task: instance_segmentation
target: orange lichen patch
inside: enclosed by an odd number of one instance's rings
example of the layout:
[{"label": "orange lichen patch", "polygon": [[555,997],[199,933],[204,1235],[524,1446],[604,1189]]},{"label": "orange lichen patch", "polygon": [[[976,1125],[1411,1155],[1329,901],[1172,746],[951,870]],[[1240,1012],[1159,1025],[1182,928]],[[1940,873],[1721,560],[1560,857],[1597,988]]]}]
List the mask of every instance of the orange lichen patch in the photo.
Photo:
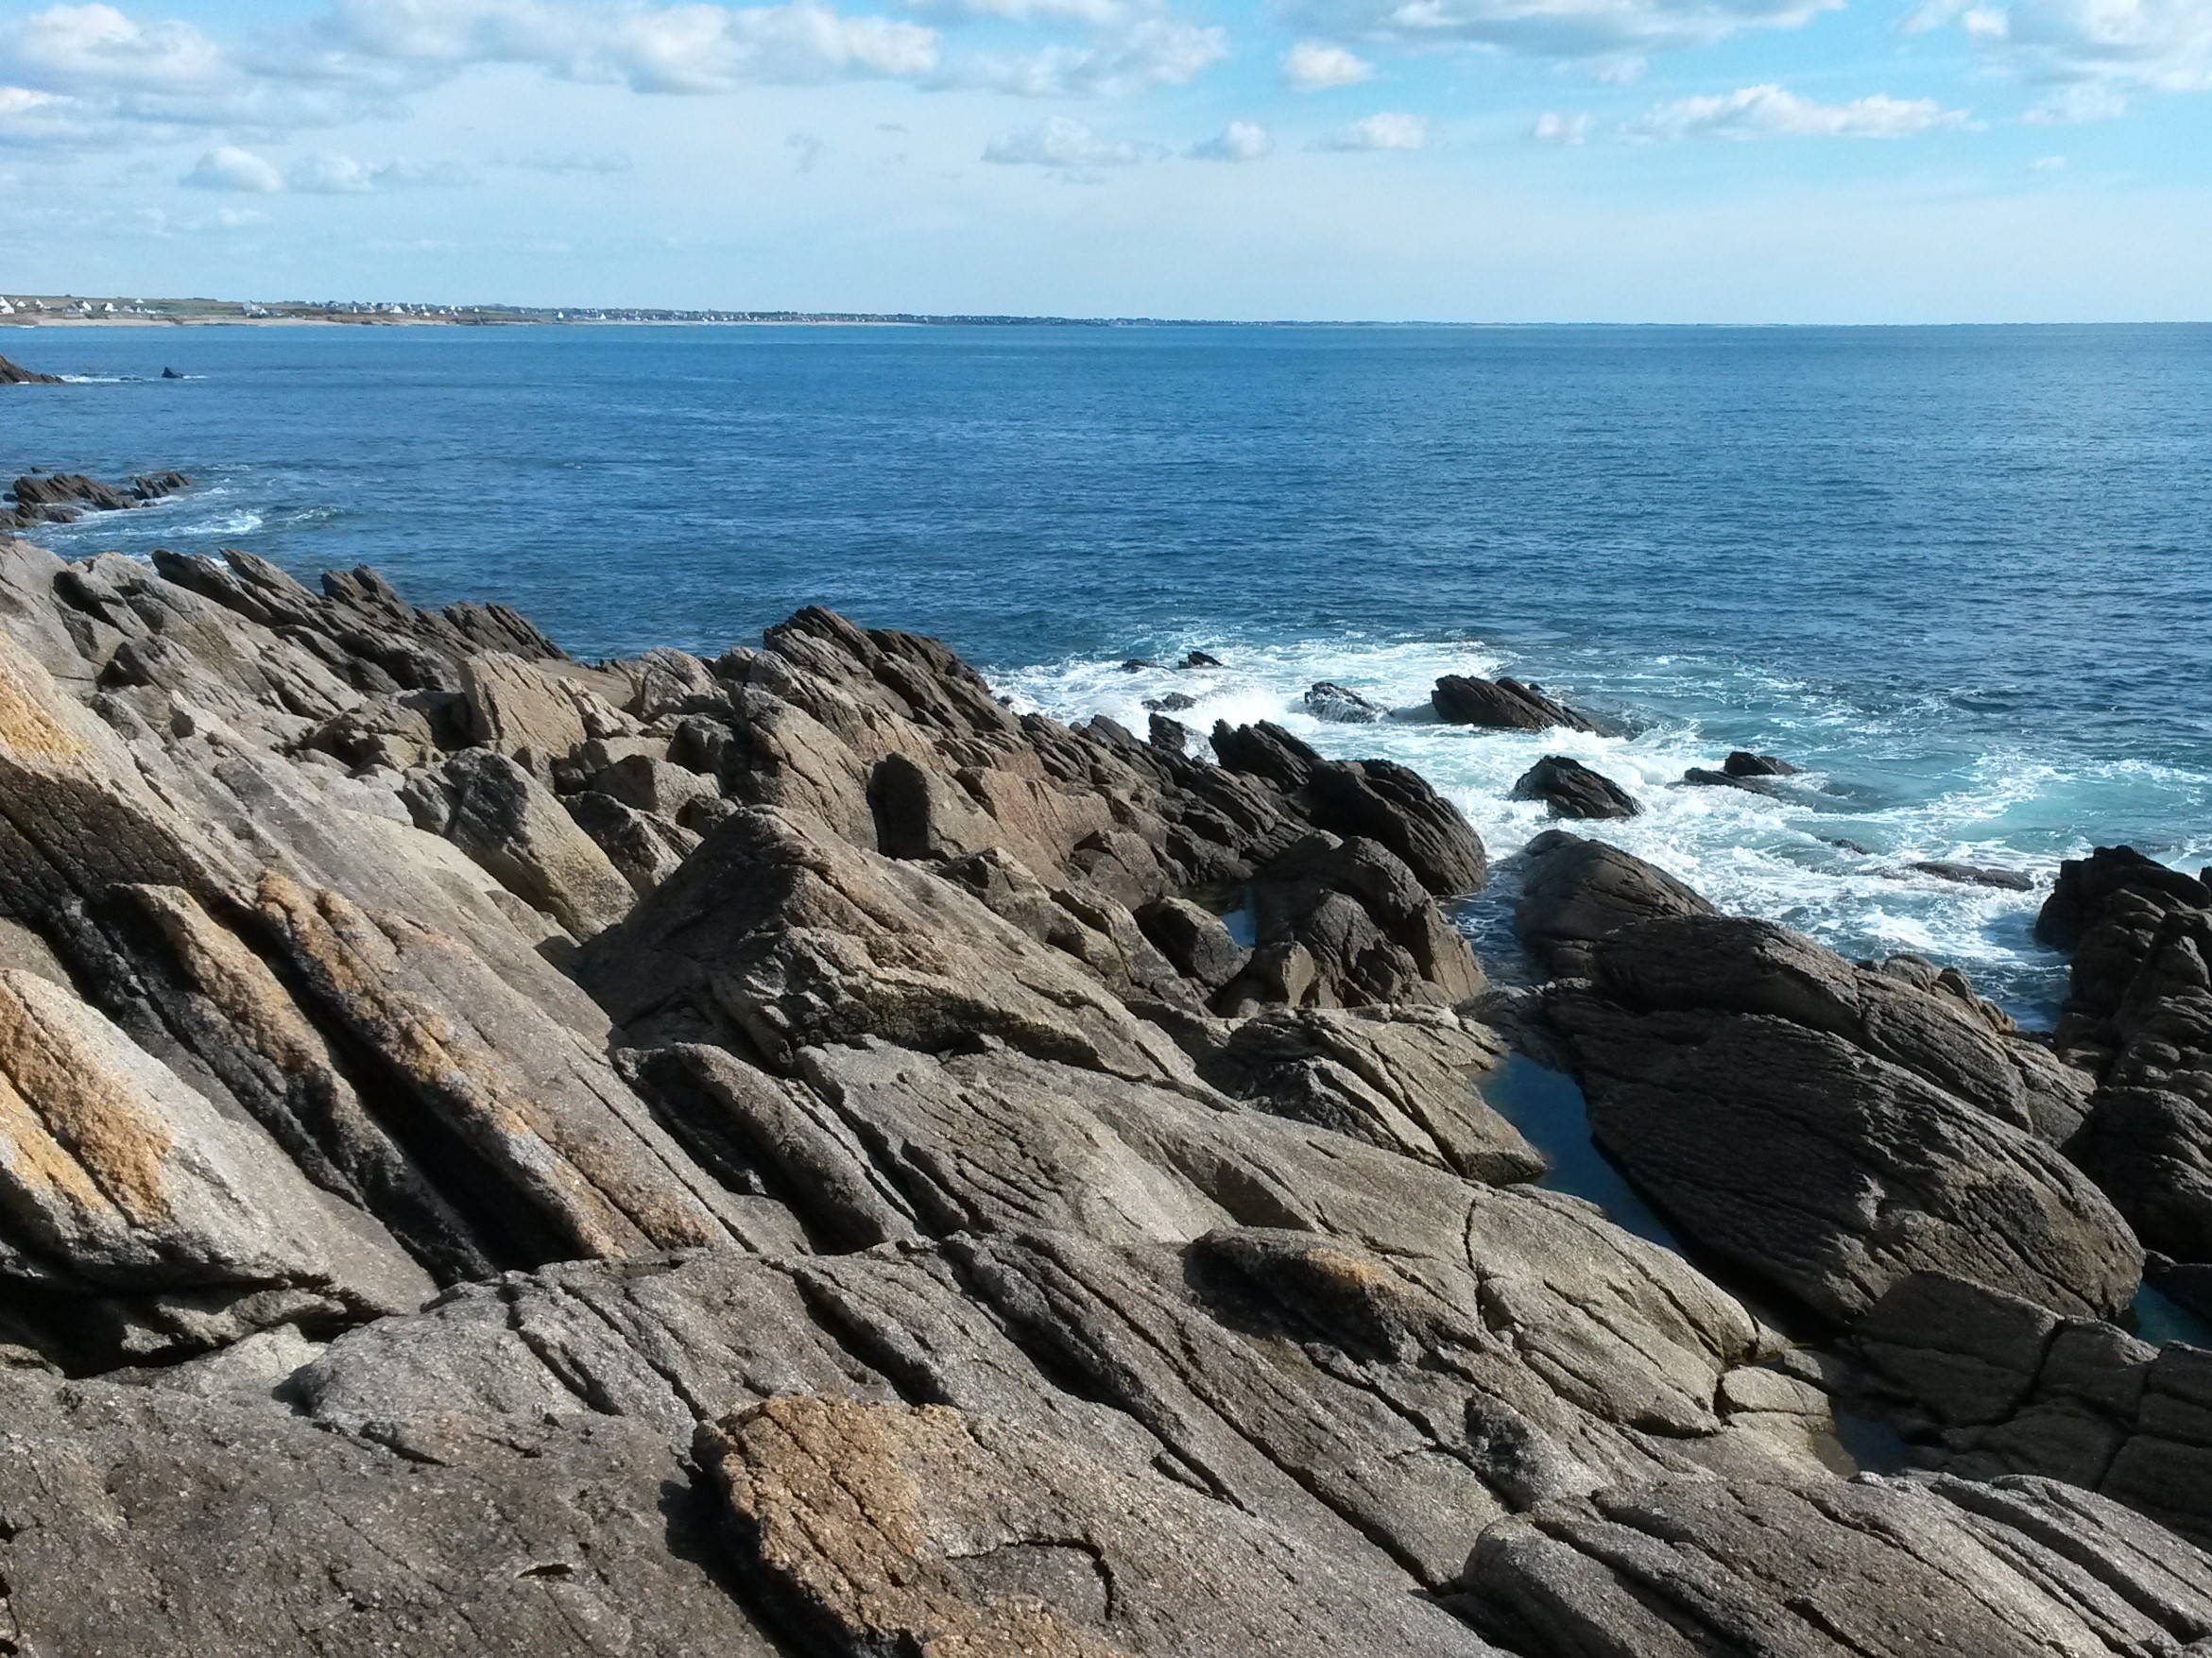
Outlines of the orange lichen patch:
[{"label": "orange lichen patch", "polygon": [[1070,1620],[1060,1610],[1028,1596],[976,1595],[952,1573],[944,1547],[932,1537],[924,1479],[933,1472],[952,1473],[954,1481],[980,1459],[963,1412],[941,1407],[894,1408],[824,1395],[774,1398],[701,1430],[697,1450],[721,1481],[739,1526],[763,1566],[835,1621],[854,1648],[919,1653],[926,1658],[1127,1658],[1123,1650]]},{"label": "orange lichen patch", "polygon": [[189,983],[228,1017],[249,1046],[291,1077],[327,1067],[327,1051],[319,1037],[270,968],[233,933],[213,920],[193,896],[181,888],[148,885],[120,889],[162,932]]},{"label": "orange lichen patch", "polygon": [[87,745],[52,712],[53,692],[41,669],[10,649],[0,648],[0,749],[19,758],[79,757],[87,752]]},{"label": "orange lichen patch", "polygon": [[0,973],[0,1073],[10,1086],[0,1103],[0,1122],[16,1145],[18,1178],[35,1178],[84,1208],[111,1206],[135,1227],[151,1227],[168,1219],[169,1207],[162,1168],[175,1141],[169,1126],[143,1106],[144,1090],[138,1081],[119,1069],[77,1029],[33,1004],[45,997],[68,994],[22,973]]}]

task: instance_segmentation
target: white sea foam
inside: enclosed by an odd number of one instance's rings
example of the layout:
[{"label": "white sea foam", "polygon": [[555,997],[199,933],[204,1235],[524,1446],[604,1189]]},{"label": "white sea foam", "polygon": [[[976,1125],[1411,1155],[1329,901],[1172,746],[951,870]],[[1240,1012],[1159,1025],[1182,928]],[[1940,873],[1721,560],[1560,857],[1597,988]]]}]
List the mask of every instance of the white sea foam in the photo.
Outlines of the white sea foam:
[{"label": "white sea foam", "polygon": [[[1583,684],[1548,686],[1564,699],[1649,721],[1630,736],[1483,731],[1413,719],[1357,725],[1319,721],[1304,708],[1303,693],[1315,680],[1335,680],[1389,708],[1423,709],[1438,675],[1512,672],[1511,660],[1480,643],[1341,641],[1260,644],[1195,638],[1182,642],[1222,657],[1222,668],[1125,670],[1118,661],[1072,660],[1003,674],[1000,684],[1019,708],[1077,721],[1102,712],[1141,735],[1152,712],[1143,704],[1180,692],[1195,705],[1171,713],[1203,744],[1215,722],[1275,721],[1329,756],[1390,758],[1416,768],[1468,816],[1499,865],[1499,880],[1462,918],[1488,957],[1510,970],[1513,854],[1554,822],[1541,804],[1511,800],[1514,782],[1543,754],[1569,755],[1624,785],[1646,809],[1634,820],[1566,827],[1607,840],[1671,871],[1728,911],[1764,916],[1799,929],[1856,958],[1912,951],[1961,967],[2024,1018],[2048,1019],[2064,991],[2065,962],[2032,941],[2032,922],[2063,857],[2084,851],[2101,822],[2166,818],[2204,798],[2209,779],[2141,761],[2118,761],[2088,778],[2024,755],[1928,753],[1946,728],[1934,706],[1874,711],[1816,686],[1701,660],[1658,659]],[[1767,747],[1809,766],[1783,797],[1682,781],[1689,767],[1715,767],[1731,746]],[[1958,883],[1909,868],[1915,862],[1963,863],[2018,871],[2036,883],[2031,893]],[[2185,865],[2206,846],[2190,840],[2158,851]]]}]

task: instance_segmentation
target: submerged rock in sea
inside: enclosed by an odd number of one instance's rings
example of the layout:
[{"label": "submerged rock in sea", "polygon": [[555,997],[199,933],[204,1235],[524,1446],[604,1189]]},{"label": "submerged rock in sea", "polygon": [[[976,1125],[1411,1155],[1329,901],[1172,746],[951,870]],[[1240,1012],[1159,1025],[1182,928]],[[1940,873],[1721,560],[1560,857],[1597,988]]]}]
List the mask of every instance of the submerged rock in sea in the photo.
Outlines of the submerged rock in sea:
[{"label": "submerged rock in sea", "polygon": [[1513,798],[1546,802],[1552,816],[1581,819],[1616,819],[1636,816],[1641,809],[1627,792],[1596,771],[1567,756],[1545,756],[1514,784]]},{"label": "submerged rock in sea", "polygon": [[[1753,1621],[1793,1654],[1829,1627],[1935,1640],[1929,1558],[1974,1591],[1940,1626],[1978,1650],[2162,1651],[2212,1632],[2193,1590],[2212,1564],[2144,1514],[2197,1513],[2151,1485],[2102,1484],[2141,1514],[2049,1485],[1848,1482],[1829,1376],[1691,1263],[1537,1181],[1544,1158],[1485,1098],[1506,1043],[1474,1017],[1485,977],[1446,906],[1485,880],[1483,845],[1459,811],[1402,766],[1329,760],[1275,726],[1216,726],[1212,761],[1120,727],[1018,714],[943,643],[811,609],[712,661],[673,651],[587,666],[497,606],[419,610],[368,570],[304,586],[255,556],[60,559],[0,540],[0,1403],[13,1473],[0,1500],[0,1635],[23,1651],[233,1655],[316,1650],[1126,1654],[1714,1651]],[[1697,1238],[1838,1310],[1862,1311],[1928,1265],[2035,1296],[2034,1317],[2080,1325],[2103,1422],[2144,1457],[2201,1444],[2159,1416],[2195,1395],[2136,1378],[2187,1370],[2097,1334],[2133,1283],[2126,1229],[2050,1150],[2079,1102],[2051,1059],[1932,964],[1855,968],[1788,934],[1714,916],[1694,893],[1615,849],[1554,832],[1530,847],[1519,920],[1548,966],[1591,976],[1541,993],[1622,1160]],[[2068,1384],[2049,1359],[1951,1471],[2020,1466]],[[1706,1158],[1676,1181],[1665,1148],[1696,1134]],[[1665,1095],[1648,1135],[1635,1088]]]},{"label": "submerged rock in sea", "polygon": [[1724,775],[1731,778],[1782,777],[1799,774],[1803,768],[1773,755],[1741,750],[1731,751],[1725,758],[1722,769]]},{"label": "submerged rock in sea", "polygon": [[1905,866],[1910,870],[1953,883],[2023,892],[2034,890],[2033,878],[2023,872],[1951,861],[1930,860],[1912,862]]}]

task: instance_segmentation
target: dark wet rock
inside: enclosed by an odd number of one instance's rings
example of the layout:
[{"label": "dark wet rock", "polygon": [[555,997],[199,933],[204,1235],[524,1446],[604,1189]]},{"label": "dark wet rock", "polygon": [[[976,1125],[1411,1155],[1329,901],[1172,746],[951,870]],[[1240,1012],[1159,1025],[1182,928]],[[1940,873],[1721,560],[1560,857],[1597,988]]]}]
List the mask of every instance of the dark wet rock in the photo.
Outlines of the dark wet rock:
[{"label": "dark wet rock", "polygon": [[2083,1129],[2066,1145],[2069,1156],[2096,1180],[2146,1244],[2185,1262],[2212,1262],[2212,1111],[2194,1098],[2165,1088],[2119,1085],[2099,1090]]},{"label": "dark wet rock", "polygon": [[2103,1187],[2150,1246],[2184,1261],[2212,1261],[2212,888],[2124,848],[2099,848],[2086,860],[2067,861],[2038,921],[2038,937],[2074,951],[2070,992],[2054,1039],[2059,1052],[2101,1079],[2089,1120],[2068,1151]]},{"label": "dark wet rock", "polygon": [[191,487],[192,480],[174,470],[135,476],[130,483],[130,494],[141,503],[147,503],[181,493]]},{"label": "dark wet rock", "polygon": [[2113,1317],[2129,1303],[2141,1273],[2142,1248],[2101,1193],[2049,1142],[2080,1120],[2086,1081],[1956,997],[1873,968],[1856,968],[1808,940],[1768,923],[1690,914],[1627,924],[1590,948],[1590,980],[1556,983],[1545,993],[1545,1017],[1571,1048],[1597,1139],[1687,1233],[1833,1320],[1855,1317],[1912,1271],[1944,1270],[2024,1294],[2059,1311]]},{"label": "dark wet rock", "polygon": [[165,380],[180,380],[186,378],[172,367],[164,367],[159,378]]},{"label": "dark wet rock", "polygon": [[2123,894],[2140,899],[2158,912],[2212,907],[2212,889],[2199,879],[2161,864],[2128,846],[2095,848],[2087,859],[2063,861],[2052,893],[2039,914],[2035,931],[2038,940],[2058,949],[2077,949],[2088,930],[2101,922]]},{"label": "dark wet rock", "polygon": [[1469,1560],[1461,1607],[1531,1658],[1703,1658],[1721,1653],[1825,1658],[1940,1650],[1981,1653],[2183,1654],[2212,1632],[2212,1559],[2116,1504],[2048,1479],[2008,1479],[1988,1486],[1951,1479],[1793,1485],[1705,1479],[1611,1489],[1545,1506],[1485,1530]]},{"label": "dark wet rock", "polygon": [[1724,775],[1734,778],[1780,777],[1798,775],[1804,768],[1772,755],[1738,750],[1727,755],[1722,768]]},{"label": "dark wet rock", "polygon": [[2056,1315],[2030,1301],[1955,1277],[1921,1273],[1899,1282],[1852,1328],[1850,1345],[1900,1403],[1922,1414],[1934,1429],[1928,1455],[1946,1472],[1980,1480],[2035,1474],[2101,1493],[2202,1544],[2212,1543],[2212,1352],[2179,1343],[2154,1347],[2104,1322]]},{"label": "dark wet rock", "polygon": [[1493,680],[1459,675],[1445,675],[1438,680],[1431,696],[1434,712],[1444,722],[1493,728],[1534,731],[1558,727],[1595,733],[1603,730],[1600,724],[1544,694],[1539,687],[1508,677]]},{"label": "dark wet rock", "polygon": [[1159,697],[1144,699],[1142,705],[1148,711],[1174,713],[1187,710],[1197,706],[1197,699],[1186,692],[1175,692],[1167,693]]},{"label": "dark wet rock", "polygon": [[2031,876],[2019,871],[1947,861],[1915,861],[1905,865],[1910,870],[1953,883],[2020,892],[2032,891],[2035,883]]},{"label": "dark wet rock", "polygon": [[11,488],[19,511],[35,515],[62,515],[82,508],[97,511],[126,510],[139,504],[128,489],[114,487],[81,474],[57,473],[19,476]]},{"label": "dark wet rock", "polygon": [[1522,852],[1521,893],[1514,913],[1515,932],[1521,943],[1549,973],[1560,977],[1587,976],[1590,945],[1617,928],[1635,920],[1672,915],[1714,913],[1711,905],[1693,890],[1651,863],[1607,844],[1549,829],[1532,839]]},{"label": "dark wet rock", "polygon": [[1188,653],[1176,666],[1182,670],[1220,667],[1225,665],[1220,658],[1203,651],[1193,649]]},{"label": "dark wet rock", "polygon": [[1779,780],[1780,774],[1756,773],[1736,773],[1693,766],[1685,771],[1683,780],[1687,784],[1710,787],[1726,787],[1780,799],[1797,800],[1805,798],[1801,791],[1794,790]]},{"label": "dark wet rock", "polygon": [[60,377],[25,368],[5,357],[0,357],[0,385],[59,385],[63,383]]},{"label": "dark wet rock", "polygon": [[1569,757],[1546,756],[1517,781],[1512,792],[1513,799],[1540,800],[1548,805],[1552,815],[1579,819],[1617,819],[1638,815],[1640,808],[1625,790],[1594,770]]},{"label": "dark wet rock", "polygon": [[1456,897],[1481,890],[1487,880],[1487,858],[1483,844],[1459,810],[1411,769],[1386,761],[1319,763],[1311,769],[1294,799],[1316,827],[1346,837],[1363,836],[1381,844],[1405,863],[1423,886],[1437,897]]},{"label": "dark wet rock", "polygon": [[1150,715],[1148,729],[1149,740],[1154,746],[1174,754],[1182,755],[1190,748],[1191,737],[1189,729],[1179,722],[1159,713]]},{"label": "dark wet rock", "polygon": [[1317,751],[1272,721],[1235,726],[1217,721],[1210,738],[1217,761],[1228,770],[1260,778],[1287,795],[1302,787],[1316,767],[1327,763]]},{"label": "dark wet rock", "polygon": [[1361,693],[1334,682],[1323,681],[1314,684],[1303,695],[1304,706],[1314,717],[1328,722],[1354,724],[1378,722],[1388,717],[1388,710]]}]

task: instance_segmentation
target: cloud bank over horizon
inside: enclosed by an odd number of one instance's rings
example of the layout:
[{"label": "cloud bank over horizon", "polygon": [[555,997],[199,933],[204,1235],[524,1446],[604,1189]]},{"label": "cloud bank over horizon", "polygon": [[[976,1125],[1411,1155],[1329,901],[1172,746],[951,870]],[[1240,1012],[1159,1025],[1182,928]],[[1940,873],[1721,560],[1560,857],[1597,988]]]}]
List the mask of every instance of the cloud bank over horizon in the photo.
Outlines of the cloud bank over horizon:
[{"label": "cloud bank over horizon", "polygon": [[[538,301],[1276,316],[1600,316],[2169,314],[2212,274],[2207,145],[2174,143],[2212,108],[2212,0],[165,0],[11,6],[0,1],[0,181],[26,235],[3,281],[29,289],[468,296]],[[1754,287],[1745,261],[1800,283]]]}]

